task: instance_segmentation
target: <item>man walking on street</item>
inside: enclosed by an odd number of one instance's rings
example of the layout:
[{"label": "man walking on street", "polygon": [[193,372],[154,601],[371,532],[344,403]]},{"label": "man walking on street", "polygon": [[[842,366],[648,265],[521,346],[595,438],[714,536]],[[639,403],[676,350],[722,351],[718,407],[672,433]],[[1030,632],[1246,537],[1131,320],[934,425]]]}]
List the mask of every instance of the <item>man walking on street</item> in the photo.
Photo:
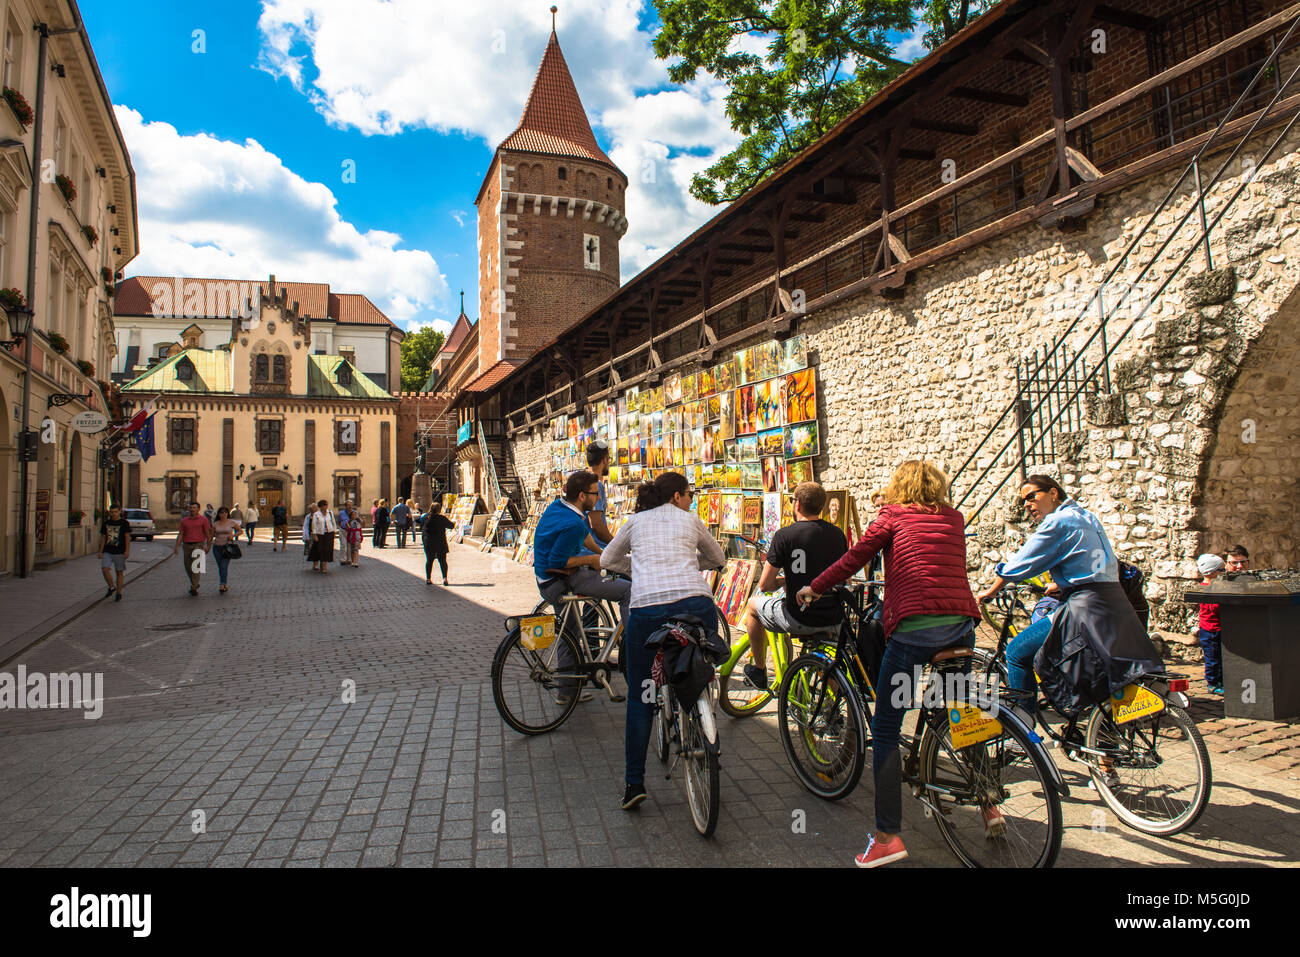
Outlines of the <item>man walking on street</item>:
[{"label": "man walking on street", "polygon": [[[108,585],[107,597],[116,591],[116,601],[121,601],[125,566],[129,556],[131,533],[129,522],[122,518],[121,509],[117,504],[110,507],[108,518],[102,523],[99,551],[102,572]],[[115,584],[113,575],[114,571],[116,576]]]},{"label": "man walking on street", "polygon": [[405,548],[406,539],[411,522],[411,511],[407,502],[399,500],[398,504],[394,506],[391,512],[391,521],[396,530],[397,548]]},{"label": "man walking on street", "polygon": [[283,550],[287,551],[288,515],[286,507],[278,502],[271,510],[273,529],[273,552],[276,548],[276,542],[282,543]]},{"label": "man walking on street", "polygon": [[212,530],[211,522],[199,512],[198,502],[191,502],[189,506],[189,514],[181,519],[177,538],[173,551],[174,555],[183,548],[185,566],[190,582],[189,595],[197,596],[201,578],[200,568],[205,560],[202,556],[210,550],[209,542]]},{"label": "man walking on street", "polygon": [[244,518],[243,527],[246,533],[247,538],[247,542],[250,546],[253,541],[254,535],[260,516],[258,510],[252,501],[250,501],[247,508],[244,512]]}]

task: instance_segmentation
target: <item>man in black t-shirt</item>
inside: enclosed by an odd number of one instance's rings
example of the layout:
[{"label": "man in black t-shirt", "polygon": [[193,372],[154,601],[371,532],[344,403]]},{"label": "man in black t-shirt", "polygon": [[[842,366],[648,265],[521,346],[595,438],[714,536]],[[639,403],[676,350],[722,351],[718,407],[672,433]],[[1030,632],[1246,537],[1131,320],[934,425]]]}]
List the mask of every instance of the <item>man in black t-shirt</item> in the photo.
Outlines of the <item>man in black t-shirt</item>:
[{"label": "man in black t-shirt", "polygon": [[[750,600],[747,624],[753,662],[744,667],[745,677],[758,689],[768,688],[766,665],[766,631],[798,635],[819,631],[840,621],[840,602],[833,596],[825,596],[805,609],[800,608],[795,598],[799,591],[845,554],[848,548],[846,537],[838,527],[820,518],[826,504],[827,493],[818,482],[803,482],[793,492],[795,523],[780,529],[773,537],[754,596]],[[784,595],[766,596],[761,593],[775,590],[778,574],[784,575]]]},{"label": "man in black t-shirt", "polygon": [[116,602],[122,599],[123,578],[131,541],[131,530],[129,522],[123,518],[120,507],[115,505],[110,508],[108,516],[101,525],[101,539],[99,549],[101,569],[108,587],[105,598],[116,592]]},{"label": "man in black t-shirt", "polygon": [[288,517],[287,508],[278,502],[271,510],[273,529],[273,553],[276,549],[279,542],[283,550],[287,551]]}]

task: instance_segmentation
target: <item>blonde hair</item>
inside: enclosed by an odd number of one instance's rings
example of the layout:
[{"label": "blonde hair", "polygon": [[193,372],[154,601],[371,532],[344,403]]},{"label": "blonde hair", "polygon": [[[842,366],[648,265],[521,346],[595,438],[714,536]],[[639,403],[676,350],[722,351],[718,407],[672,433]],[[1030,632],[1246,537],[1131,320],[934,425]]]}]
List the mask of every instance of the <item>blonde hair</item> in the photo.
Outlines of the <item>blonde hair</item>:
[{"label": "blonde hair", "polygon": [[886,504],[917,505],[933,509],[952,505],[948,499],[949,479],[943,471],[933,464],[923,460],[908,460],[898,467],[883,492]]}]

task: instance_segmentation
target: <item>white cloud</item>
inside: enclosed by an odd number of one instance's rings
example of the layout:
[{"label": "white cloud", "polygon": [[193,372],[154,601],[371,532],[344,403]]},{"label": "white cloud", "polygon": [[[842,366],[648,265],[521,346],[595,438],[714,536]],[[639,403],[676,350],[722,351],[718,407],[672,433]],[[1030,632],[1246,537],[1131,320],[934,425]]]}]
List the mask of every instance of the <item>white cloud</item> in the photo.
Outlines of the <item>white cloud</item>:
[{"label": "white cloud", "polygon": [[924,42],[924,36],[929,26],[923,22],[918,22],[912,32],[904,37],[896,43],[893,55],[897,59],[907,62],[911,62],[926,56],[930,51]]},{"label": "white cloud", "polygon": [[463,228],[465,224],[465,217],[469,215],[465,210],[454,210],[450,212],[450,216],[456,221],[459,227]]},{"label": "white cloud", "polygon": [[328,282],[335,291],[365,293],[395,322],[415,318],[447,293],[447,284],[434,258],[424,250],[399,249],[400,235],[376,229],[363,231],[340,217],[335,196],[326,185],[305,180],[252,138],[238,144],[205,134],[183,135],[166,122],[146,122],[138,111],[119,105],[114,108],[137,171],[141,254],[132,264],[132,273],[258,279],[272,273],[287,281]]},{"label": "white cloud", "polygon": [[[261,68],[291,81],[330,123],[370,134],[395,134],[409,127],[466,133],[495,147],[517,124],[550,33],[551,21],[546,5],[524,0],[478,0],[470,5],[417,0],[264,0],[259,26],[263,34]],[[690,178],[738,142],[724,115],[725,89],[704,74],[681,88],[668,83],[666,64],[654,58],[650,35],[637,24],[645,0],[566,0],[559,13],[558,32],[566,61],[599,139],[630,180],[627,214],[630,228],[619,244],[624,278],[639,271],[717,212],[688,195]]]}]

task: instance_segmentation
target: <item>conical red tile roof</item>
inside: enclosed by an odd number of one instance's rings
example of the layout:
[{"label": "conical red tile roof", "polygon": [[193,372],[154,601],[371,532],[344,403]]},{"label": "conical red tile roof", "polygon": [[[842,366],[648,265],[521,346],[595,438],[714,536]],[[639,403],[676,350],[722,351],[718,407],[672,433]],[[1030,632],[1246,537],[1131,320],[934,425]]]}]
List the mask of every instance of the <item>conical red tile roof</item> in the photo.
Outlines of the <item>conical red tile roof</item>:
[{"label": "conical red tile roof", "polygon": [[557,34],[553,30],[523,112],[519,127],[501,143],[499,149],[515,149],[596,160],[617,168],[598,145],[558,42]]}]

